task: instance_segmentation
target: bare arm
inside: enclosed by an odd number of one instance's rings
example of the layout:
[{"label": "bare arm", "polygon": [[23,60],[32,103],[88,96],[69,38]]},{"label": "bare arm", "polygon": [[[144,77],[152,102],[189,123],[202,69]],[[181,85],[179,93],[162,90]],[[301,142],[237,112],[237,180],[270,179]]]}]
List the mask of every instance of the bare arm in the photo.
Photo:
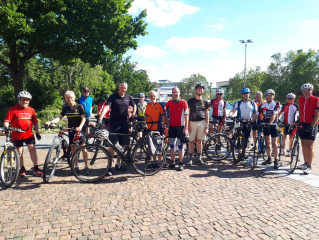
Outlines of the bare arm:
[{"label": "bare arm", "polygon": [[136,104],[135,106],[134,104],[132,115],[135,116],[137,108]]},{"label": "bare arm", "polygon": [[270,119],[269,124],[270,126],[274,121],[275,119],[278,114],[279,113],[273,113],[273,114]]},{"label": "bare arm", "polygon": [[76,131],[81,131],[85,123],[86,119],[84,115],[82,115],[81,118],[81,122],[79,126],[79,127],[76,128]]},{"label": "bare arm", "polygon": [[62,115],[59,115],[59,117],[54,119],[53,120],[49,122],[46,122],[43,124],[48,125],[54,124],[59,122],[63,117]]},{"label": "bare arm", "polygon": [[185,124],[184,131],[185,135],[188,135],[188,129],[189,119],[189,115],[187,115],[189,114],[185,115]]},{"label": "bare arm", "polygon": [[312,123],[311,124],[312,128],[313,127],[316,125],[319,118],[319,109],[316,109],[315,111],[315,115]]},{"label": "bare arm", "polygon": [[[233,114],[237,111],[234,107],[229,113],[230,118],[232,115],[233,117]],[[226,112],[226,110],[224,111]],[[227,113],[225,113],[225,114],[226,114]]]}]

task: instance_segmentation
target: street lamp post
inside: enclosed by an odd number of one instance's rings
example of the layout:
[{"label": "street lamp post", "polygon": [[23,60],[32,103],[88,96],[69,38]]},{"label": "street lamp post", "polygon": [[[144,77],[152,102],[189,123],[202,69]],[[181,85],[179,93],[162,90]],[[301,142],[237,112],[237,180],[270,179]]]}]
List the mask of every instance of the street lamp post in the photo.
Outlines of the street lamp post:
[{"label": "street lamp post", "polygon": [[211,82],[209,83],[210,89],[210,99],[212,99],[212,90],[211,92],[212,88],[212,83]]},{"label": "street lamp post", "polygon": [[248,39],[246,42],[243,40],[238,40],[242,43],[245,43],[245,60],[244,75],[244,88],[245,86],[245,82],[246,68],[246,53],[247,43],[253,43],[252,39]]}]

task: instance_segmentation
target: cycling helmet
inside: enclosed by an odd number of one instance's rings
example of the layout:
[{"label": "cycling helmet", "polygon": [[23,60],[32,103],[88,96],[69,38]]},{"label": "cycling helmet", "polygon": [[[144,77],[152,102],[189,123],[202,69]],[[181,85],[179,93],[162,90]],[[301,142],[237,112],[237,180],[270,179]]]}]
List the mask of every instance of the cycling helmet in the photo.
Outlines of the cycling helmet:
[{"label": "cycling helmet", "polygon": [[73,140],[74,144],[76,142],[80,142],[82,140],[82,136],[83,136],[81,132],[79,131],[75,133]]},{"label": "cycling helmet", "polygon": [[108,94],[105,94],[103,97],[104,100],[108,100],[109,96]]},{"label": "cycling helmet", "polygon": [[241,93],[250,93],[250,89],[248,88],[242,88]]},{"label": "cycling helmet", "polygon": [[190,140],[190,136],[187,136],[183,133],[181,137],[181,142],[184,143],[188,143]]},{"label": "cycling helmet", "polygon": [[287,94],[287,97],[285,98],[294,98],[292,99],[296,98],[296,95],[292,93]]},{"label": "cycling helmet", "polygon": [[83,92],[90,92],[90,89],[86,87],[84,89],[83,87]]},{"label": "cycling helmet", "polygon": [[23,91],[21,92],[19,92],[17,98],[25,97],[30,99],[31,100],[32,98],[31,94],[29,92]]},{"label": "cycling helmet", "polygon": [[307,84],[303,84],[301,88],[301,90],[308,89],[314,90],[313,89],[313,85],[309,83],[305,83]]},{"label": "cycling helmet", "polygon": [[198,87],[202,87],[205,91],[205,87],[204,84],[203,84],[200,82],[195,85],[195,91]]},{"label": "cycling helmet", "polygon": [[219,94],[224,94],[224,90],[222,89],[217,89],[216,93]]},{"label": "cycling helmet", "polygon": [[102,141],[108,138],[109,134],[108,130],[104,129],[99,129],[95,131],[95,137],[97,140],[101,140]]},{"label": "cycling helmet", "polygon": [[265,91],[264,95],[269,94],[269,93],[275,95],[275,91],[271,89],[269,89]]},{"label": "cycling helmet", "polygon": [[145,97],[145,94],[144,93],[140,93],[138,97]]}]

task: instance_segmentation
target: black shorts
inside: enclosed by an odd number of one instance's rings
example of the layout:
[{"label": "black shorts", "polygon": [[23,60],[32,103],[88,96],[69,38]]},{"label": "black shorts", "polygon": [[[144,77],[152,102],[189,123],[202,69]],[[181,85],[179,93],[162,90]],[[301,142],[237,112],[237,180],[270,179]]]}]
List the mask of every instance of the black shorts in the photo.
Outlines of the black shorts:
[{"label": "black shorts", "polygon": [[304,130],[302,130],[303,128],[306,128],[311,126],[311,124],[309,123],[300,123],[301,127],[302,126],[302,129],[301,129],[300,133],[300,139],[311,140],[315,141],[318,130],[318,125],[317,123],[313,129],[313,132],[308,132]]},{"label": "black shorts", "polygon": [[24,146],[23,145],[24,142],[26,145],[32,144],[35,144],[35,138],[33,137],[30,138],[21,140],[14,140],[14,141],[13,143],[16,148]]},{"label": "black shorts", "polygon": [[[68,131],[69,137],[69,143],[71,144],[73,143],[73,139],[75,135],[77,132],[75,131]],[[83,129],[82,128],[81,134],[82,132],[82,139],[79,143],[80,145],[85,144],[85,133]]]},{"label": "black shorts", "polygon": [[290,135],[295,136],[297,129],[295,126],[294,128],[292,124],[291,126],[285,126],[284,129],[284,135]]},{"label": "black shorts", "polygon": [[258,125],[261,125],[262,123],[262,121],[258,120],[252,123],[252,130],[255,131],[257,130],[261,132],[263,131],[263,127],[259,127],[259,128],[258,130]]},{"label": "black shorts", "polygon": [[[110,132],[115,132],[113,131],[117,130],[116,133],[121,133],[128,134],[129,132],[129,126],[127,122],[128,121],[113,121],[111,122],[110,123]],[[120,145],[129,145],[130,141],[130,140],[129,136],[123,136],[109,135],[109,140],[114,144],[118,141]],[[116,129],[121,128],[118,130]]]},{"label": "black shorts", "polygon": [[212,116],[213,120],[218,120],[219,121],[218,126],[222,126],[224,123],[224,117],[222,116]]},{"label": "black shorts", "polygon": [[182,134],[183,134],[184,126],[179,126],[177,127],[169,127],[169,138],[181,138]]},{"label": "black shorts", "polygon": [[270,132],[268,128],[269,127],[263,127],[263,130],[264,136],[269,136],[270,134],[272,138],[278,137],[278,126],[276,125],[270,125]]}]

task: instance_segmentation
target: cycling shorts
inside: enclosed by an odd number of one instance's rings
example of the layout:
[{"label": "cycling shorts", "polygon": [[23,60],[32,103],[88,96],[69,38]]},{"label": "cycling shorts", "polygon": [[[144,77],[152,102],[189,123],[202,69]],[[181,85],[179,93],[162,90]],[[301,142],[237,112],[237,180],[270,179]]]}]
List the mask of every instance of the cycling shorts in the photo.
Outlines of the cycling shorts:
[{"label": "cycling shorts", "polygon": [[31,137],[27,139],[19,140],[14,140],[14,142],[13,143],[16,148],[22,147],[24,142],[26,145],[33,144],[35,144],[35,140],[34,136]]},{"label": "cycling shorts", "polygon": [[213,120],[219,120],[219,122],[218,126],[222,126],[224,123],[224,117],[222,116],[212,116],[213,118]]},{"label": "cycling shorts", "polygon": [[182,134],[183,134],[184,126],[179,126],[177,127],[169,127],[169,138],[181,138]]},{"label": "cycling shorts", "polygon": [[289,126],[285,126],[284,129],[284,134],[287,135],[295,136],[297,131],[297,130],[296,126],[294,129],[291,125],[291,127]]},{"label": "cycling shorts", "polygon": [[[116,130],[117,130],[116,133],[120,133],[127,134],[129,133],[129,126],[127,122],[128,121],[111,121],[110,124],[110,131],[113,132]],[[123,136],[109,135],[109,140],[114,144],[118,141],[120,145],[129,145],[130,141],[130,139],[128,135],[127,136]],[[120,128],[119,130],[116,129]]]},{"label": "cycling shorts", "polygon": [[[258,130],[258,126],[260,124],[262,124],[262,121],[258,120],[254,122],[253,122],[251,126],[252,126],[252,130],[254,131]],[[261,131],[262,133],[262,127],[261,130],[258,131]]]},{"label": "cycling shorts", "polygon": [[[313,132],[308,132],[304,130],[301,130],[300,133],[300,139],[311,140],[315,141],[316,140],[316,136],[318,131],[318,124],[315,124],[317,125],[313,128]],[[305,128],[310,127],[311,123],[300,123],[300,126],[301,124],[302,128]]]},{"label": "cycling shorts", "polygon": [[276,125],[271,125],[270,128],[270,132],[268,127],[263,127],[263,132],[265,136],[267,136],[271,135],[272,138],[274,138],[278,137],[278,126]]},{"label": "cycling shorts", "polygon": [[[69,139],[69,143],[71,144],[73,143],[73,139],[75,135],[77,132],[75,131],[68,131]],[[82,139],[79,143],[80,145],[85,144],[85,131],[82,127],[82,132],[81,130],[82,135]]]}]

